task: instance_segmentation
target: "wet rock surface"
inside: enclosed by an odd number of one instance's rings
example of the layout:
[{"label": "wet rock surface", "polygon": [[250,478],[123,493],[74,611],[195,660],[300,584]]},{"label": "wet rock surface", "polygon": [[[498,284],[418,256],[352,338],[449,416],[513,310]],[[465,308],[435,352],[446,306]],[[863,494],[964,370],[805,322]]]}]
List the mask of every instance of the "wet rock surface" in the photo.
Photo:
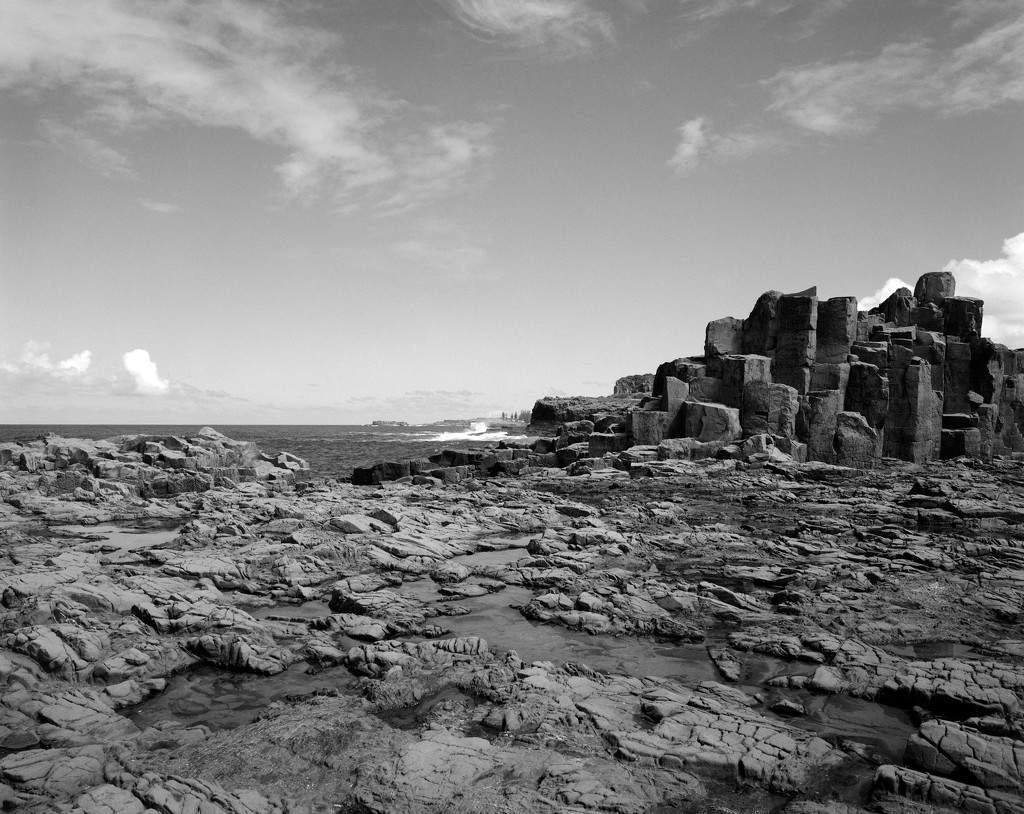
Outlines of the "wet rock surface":
[{"label": "wet rock surface", "polygon": [[[218,473],[172,495],[144,485],[179,466],[157,448],[199,459],[198,443],[148,439],[135,453],[120,443],[51,439],[30,453],[8,454],[0,484],[0,809],[33,812],[560,812],[787,811],[793,813],[876,811],[1024,812],[1024,479],[1020,463],[1003,459],[881,463],[868,471],[818,462],[661,459],[634,447],[630,468],[528,467],[512,476],[443,478],[412,476],[368,486],[313,480],[289,457],[253,458],[281,471],[237,480]],[[146,454],[127,479],[97,461]],[[56,472],[94,480],[91,489],[54,491]],[[227,457],[234,441],[207,435]]]}]

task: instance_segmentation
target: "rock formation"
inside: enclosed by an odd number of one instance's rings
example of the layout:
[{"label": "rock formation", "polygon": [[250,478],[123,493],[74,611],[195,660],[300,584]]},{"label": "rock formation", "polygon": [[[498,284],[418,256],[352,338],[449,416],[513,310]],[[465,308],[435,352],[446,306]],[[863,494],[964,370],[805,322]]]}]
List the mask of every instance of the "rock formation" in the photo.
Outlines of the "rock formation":
[{"label": "rock formation", "polygon": [[645,446],[658,448],[661,457],[740,457],[748,440],[796,459],[872,469],[885,456],[915,463],[964,456],[981,459],[1023,452],[1024,350],[1010,350],[981,337],[983,301],[955,295],[955,280],[949,271],[922,275],[913,292],[903,287],[869,312],[859,312],[853,296],[818,300],[816,288],[789,295],[772,290],[760,296],[747,318],[724,317],[707,323],[704,356],[677,359],[657,367],[651,396],[625,412],[621,439],[595,433],[595,451]]}]

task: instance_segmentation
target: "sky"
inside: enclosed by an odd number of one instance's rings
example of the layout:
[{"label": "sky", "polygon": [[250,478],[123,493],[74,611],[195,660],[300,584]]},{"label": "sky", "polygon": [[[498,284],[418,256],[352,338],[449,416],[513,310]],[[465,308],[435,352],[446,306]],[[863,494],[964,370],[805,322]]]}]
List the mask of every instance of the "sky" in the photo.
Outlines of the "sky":
[{"label": "sky", "polygon": [[361,423],[376,419],[430,421],[524,410],[542,395],[608,395],[619,376],[653,371],[661,361],[701,353],[707,320],[747,314],[763,290],[798,291],[817,284],[820,297],[855,295],[866,305],[931,270],[954,270],[959,294],[986,298],[984,334],[1013,347],[1024,346],[1024,0],[172,0],[0,0],[0,423]]}]

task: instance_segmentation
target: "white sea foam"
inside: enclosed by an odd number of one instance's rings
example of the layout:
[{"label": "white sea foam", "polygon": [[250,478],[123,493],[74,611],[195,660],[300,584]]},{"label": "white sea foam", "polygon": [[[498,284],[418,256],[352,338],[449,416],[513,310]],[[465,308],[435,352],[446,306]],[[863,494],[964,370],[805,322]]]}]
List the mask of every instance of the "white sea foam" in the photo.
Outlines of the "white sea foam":
[{"label": "white sea foam", "polygon": [[425,441],[445,443],[466,441],[475,443],[482,442],[490,442],[522,438],[526,436],[511,436],[502,429],[490,430],[486,422],[472,422],[467,430],[442,432],[435,436],[424,438]]}]

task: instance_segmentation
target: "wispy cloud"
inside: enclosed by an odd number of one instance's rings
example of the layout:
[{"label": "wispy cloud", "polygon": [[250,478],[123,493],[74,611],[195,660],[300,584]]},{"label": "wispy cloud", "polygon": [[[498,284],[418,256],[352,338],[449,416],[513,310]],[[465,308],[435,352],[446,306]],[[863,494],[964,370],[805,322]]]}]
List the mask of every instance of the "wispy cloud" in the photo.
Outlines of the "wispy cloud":
[{"label": "wispy cloud", "polygon": [[[1024,101],[1024,10],[1018,2],[1010,13],[979,28],[961,14],[952,18],[952,33],[963,38],[954,44],[922,39],[891,43],[872,57],[818,63],[782,70],[764,83],[772,97],[768,112],[806,132],[828,135],[847,135],[865,132],[876,127],[883,116],[897,110],[918,109],[946,116],[961,115]],[[970,7],[962,4],[963,14]]]},{"label": "wispy cloud", "polygon": [[694,169],[698,165],[702,152],[708,147],[708,136],[705,130],[706,124],[704,117],[698,117],[686,121],[679,129],[681,139],[669,161],[669,165],[678,172],[684,172]]},{"label": "wispy cloud", "polygon": [[776,150],[784,143],[775,132],[751,128],[747,130],[738,129],[724,134],[716,132],[707,118],[701,116],[686,121],[679,129],[680,139],[673,154],[668,163],[677,174],[685,174],[708,162],[718,162],[745,158],[755,153]]},{"label": "wispy cloud", "polygon": [[489,41],[495,41],[518,47],[545,51],[557,57],[568,58],[586,53],[599,44],[613,40],[614,34],[612,23],[607,16],[591,7],[585,0],[485,0],[442,0],[453,16],[476,36]]},{"label": "wispy cloud", "polygon": [[40,122],[40,130],[45,140],[82,164],[107,177],[135,178],[135,174],[127,157],[113,148],[79,128],[46,119]]},{"label": "wispy cloud", "polygon": [[286,189],[293,195],[335,194],[347,199],[369,196],[377,200],[402,196],[411,202],[450,190],[488,151],[489,128],[477,124],[441,122],[436,112],[418,110],[369,85],[356,71],[338,60],[345,46],[338,36],[291,22],[286,4],[234,0],[143,2],[135,0],[2,0],[4,25],[0,26],[0,86],[42,94],[70,90],[88,109],[72,121],[47,123],[48,138],[110,175],[131,173],[127,157],[103,142],[114,133],[134,137],[158,123],[184,123],[200,127],[236,129],[259,141],[279,146],[286,154],[276,169]]},{"label": "wispy cloud", "polygon": [[396,242],[391,246],[392,255],[405,265],[414,267],[418,272],[427,272],[448,282],[493,281],[504,276],[494,263],[488,250],[482,242],[469,236],[466,231],[452,221],[444,219],[427,219],[419,223],[412,237]]},{"label": "wispy cloud", "polygon": [[983,333],[996,341],[1015,347],[1024,346],[1024,232],[1004,241],[1002,258],[983,261],[967,259],[949,261],[944,270],[953,272],[957,282],[957,295],[977,297],[985,300],[983,323]]},{"label": "wispy cloud", "polygon": [[[961,116],[1024,102],[1024,6],[1017,0],[962,0],[947,7],[939,20],[940,33],[933,36],[907,36],[885,45],[869,56],[853,55],[782,69],[760,82],[767,96],[763,109],[733,131],[713,134],[705,118],[689,120],[670,164],[678,171],[688,170],[708,160],[745,157],[766,147],[777,148],[795,144],[808,136],[847,137],[865,134],[879,127],[885,118],[907,110],[922,111],[941,117]],[[776,14],[793,13],[798,25],[822,15],[838,13],[850,0],[839,0],[809,9],[802,0],[712,0],[695,4],[691,13],[716,18],[744,9]]]},{"label": "wispy cloud", "polygon": [[812,35],[827,19],[835,15],[857,0],[683,0],[684,15],[688,20],[696,22],[709,22],[740,13],[752,13],[772,17],[787,15],[794,18],[793,30],[796,37],[800,38]]},{"label": "wispy cloud", "polygon": [[172,214],[181,211],[181,207],[175,204],[147,199],[140,199],[139,202],[143,208],[155,213],[162,214]]}]

